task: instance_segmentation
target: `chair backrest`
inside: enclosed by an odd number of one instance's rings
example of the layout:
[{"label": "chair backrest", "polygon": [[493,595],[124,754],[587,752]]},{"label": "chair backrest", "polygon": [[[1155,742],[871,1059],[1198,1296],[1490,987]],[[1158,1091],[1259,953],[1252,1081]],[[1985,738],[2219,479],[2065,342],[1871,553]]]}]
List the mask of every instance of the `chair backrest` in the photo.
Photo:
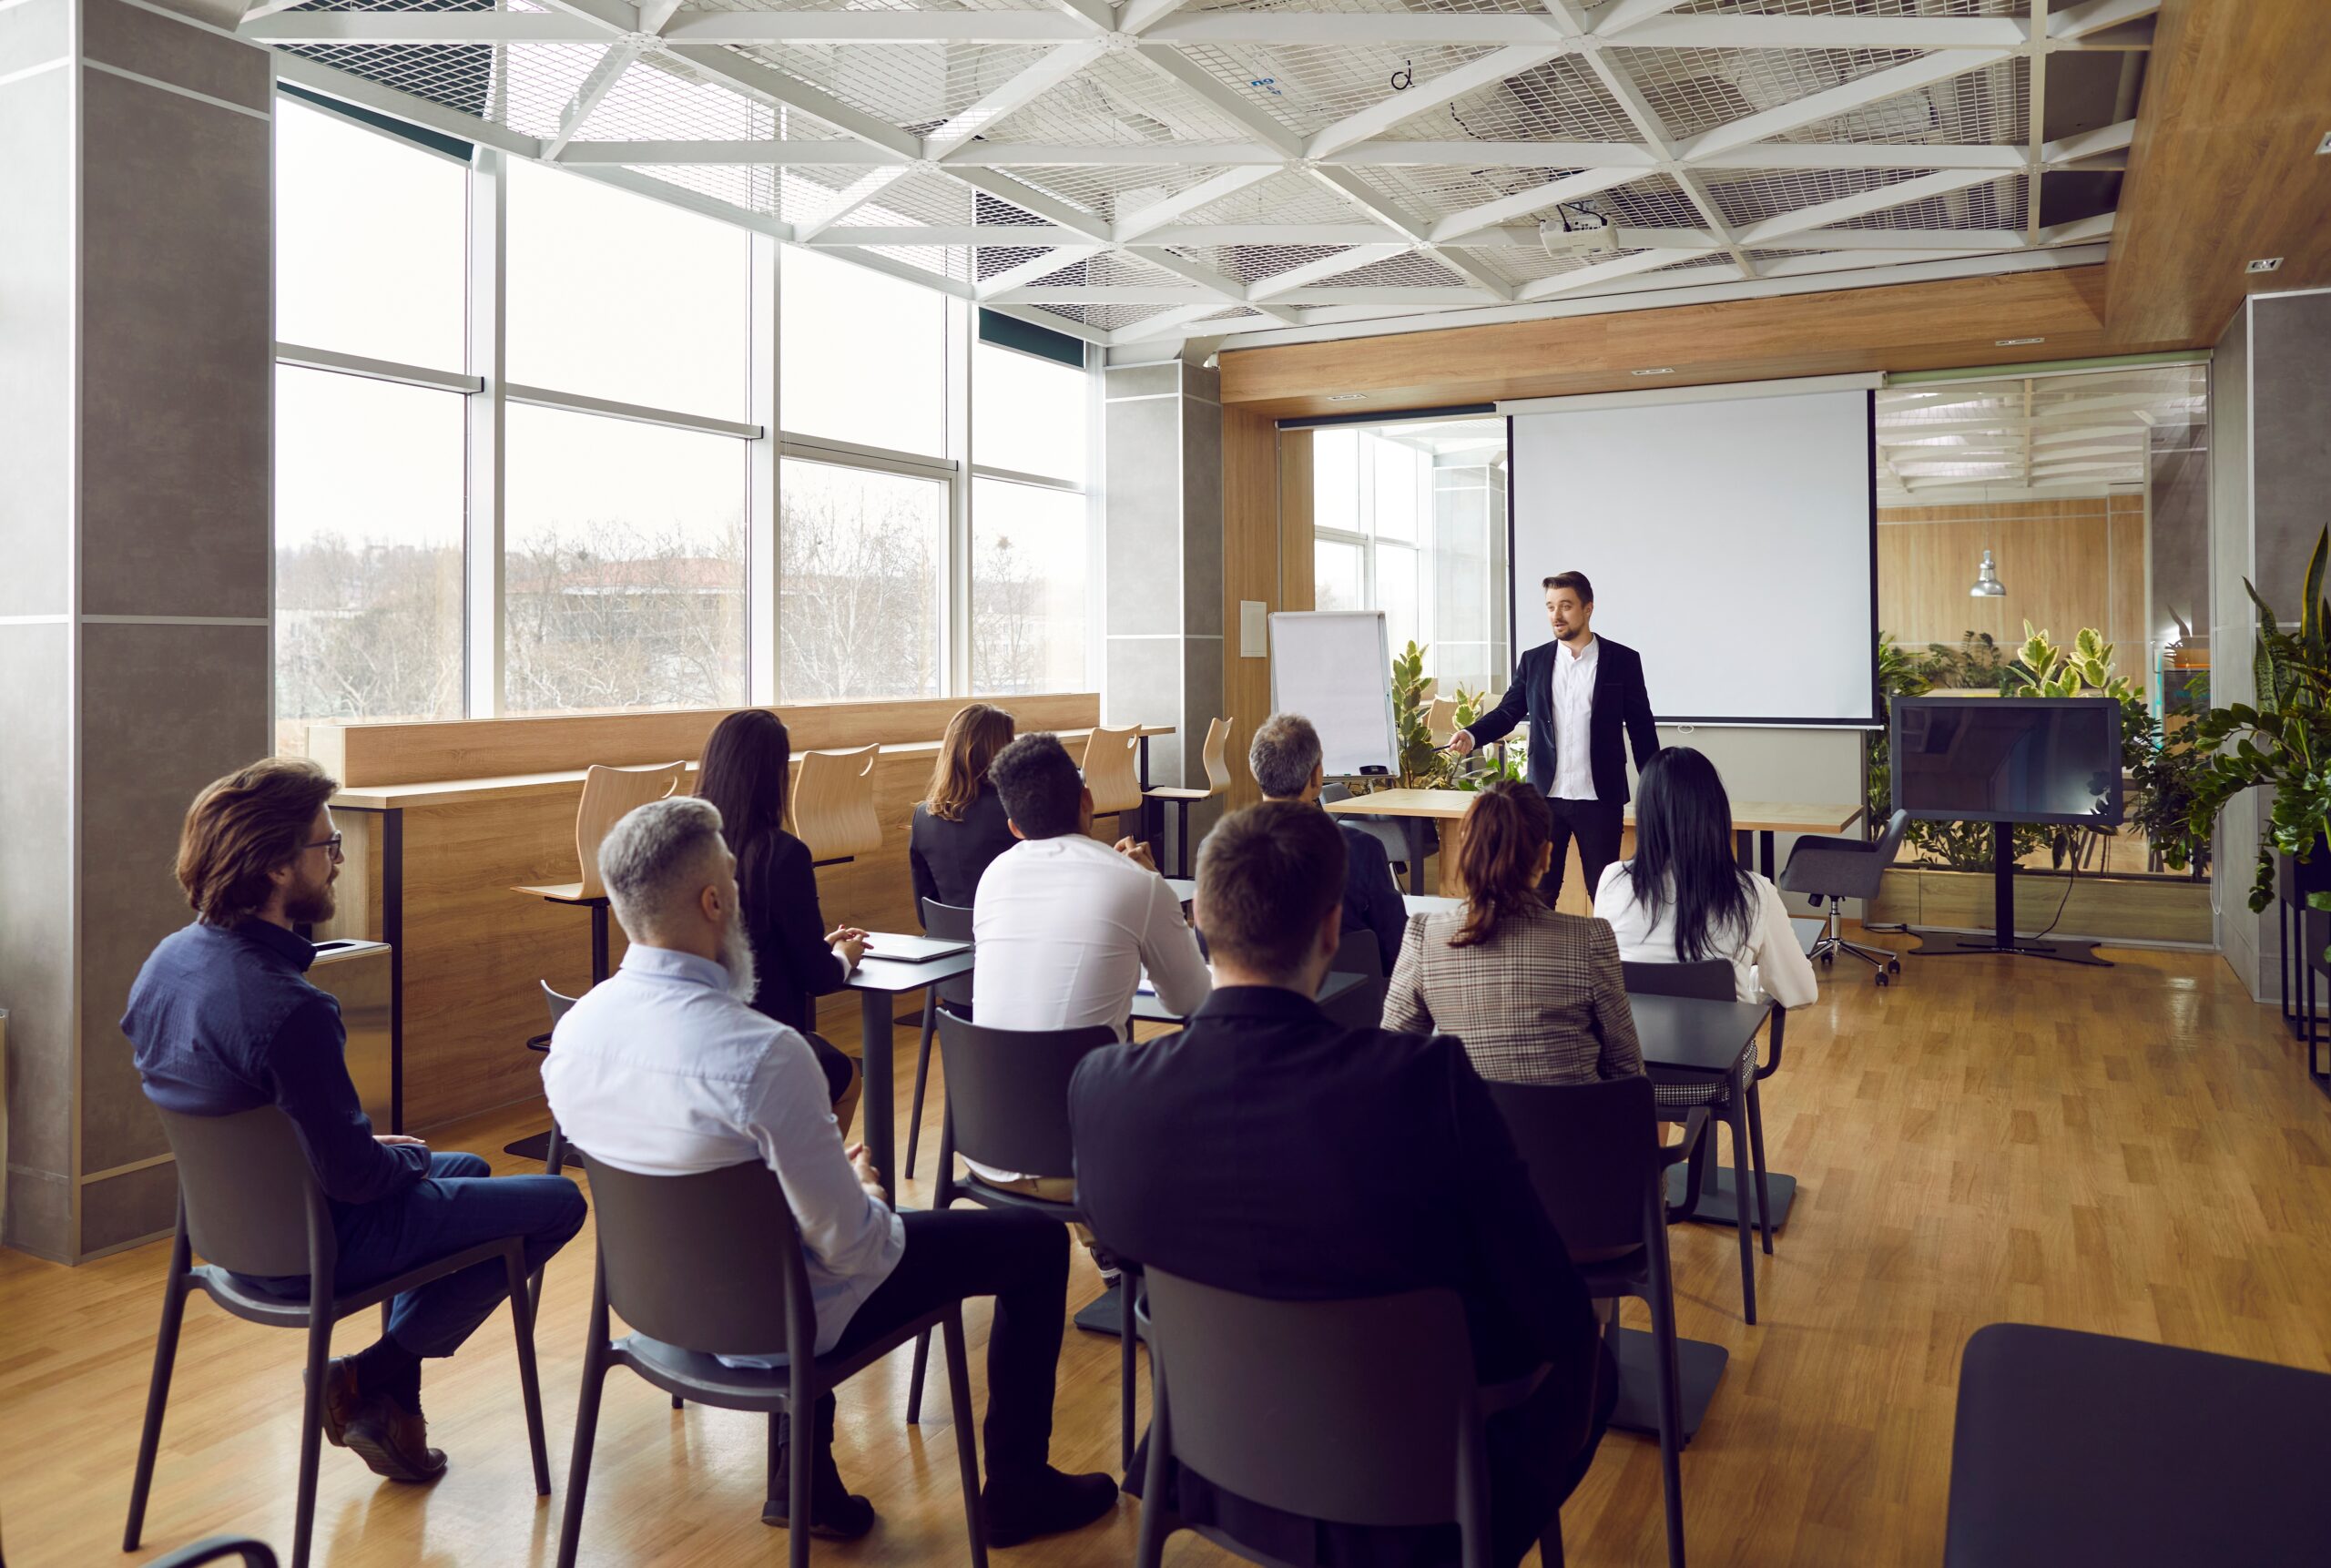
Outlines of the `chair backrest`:
[{"label": "chair backrest", "polygon": [[1106,815],[1135,809],[1142,804],[1143,797],[1135,762],[1135,750],[1140,738],[1137,728],[1114,728],[1096,727],[1089,733],[1083,759],[1084,781],[1092,793],[1095,814]]},{"label": "chair backrest", "polygon": [[1227,743],[1235,720],[1227,717],[1215,718],[1210,722],[1202,750],[1202,761],[1209,789],[1217,791],[1227,789],[1232,781],[1226,753]]},{"label": "chair backrest", "polygon": [[1653,1084],[1641,1074],[1597,1082],[1558,1085],[1489,1083],[1489,1089],[1526,1165],[1541,1204],[1573,1256],[1603,1256],[1644,1244],[1647,1194],[1658,1172],[1659,1144]]},{"label": "chair backrest", "polygon": [[1093,1051],[1117,1042],[1107,1025],[1057,1031],[1015,1031],[983,1027],[942,1006],[936,1016],[944,1061],[946,1105],[953,1151],[984,1166],[1041,1176],[1066,1177],[1074,1175],[1074,1164],[1067,1112],[1069,1081],[1079,1063]]},{"label": "chair backrest", "polygon": [[[969,908],[951,905],[927,899],[921,901],[923,928],[928,937],[954,941],[969,941],[972,938],[974,911]],[[942,1002],[961,1007],[973,1003],[973,979],[968,972],[957,978],[939,983],[931,988]]]},{"label": "chair backrest", "polygon": [[1736,1000],[1736,979],[1733,963],[1725,958],[1686,962],[1622,962],[1625,990],[1632,994],[1675,996],[1723,1001]]},{"label": "chair backrest", "polygon": [[775,1174],[763,1163],[748,1162],[686,1176],[632,1174],[595,1160],[590,1171],[591,1196],[608,1306],[636,1331],[677,1347],[703,1353],[788,1354],[814,1348],[817,1329],[798,1229]]},{"label": "chair backrest", "polygon": [[1881,867],[1891,865],[1910,820],[1909,814],[1906,809],[1897,809],[1891,814],[1877,842],[1877,854]]},{"label": "chair backrest", "polygon": [[321,1202],[312,1170],[290,1120],[272,1105],[227,1115],[197,1116],[155,1108],[174,1156],[190,1243],[201,1258],[236,1274],[265,1278],[310,1275],[318,1261],[310,1253],[310,1205]]},{"label": "chair backrest", "polygon": [[1379,980],[1387,978],[1380,950],[1376,935],[1371,930],[1344,931],[1330,967],[1330,972],[1354,973]]},{"label": "chair backrest", "polygon": [[620,768],[595,765],[588,768],[575,821],[575,843],[579,865],[580,895],[585,899],[606,897],[596,859],[602,843],[616,823],[637,807],[669,797],[680,785],[686,766],[678,761],[644,768]]},{"label": "chair backrest", "polygon": [[546,980],[539,983],[545,996],[551,1025],[554,1031],[565,1015],[575,1003],[577,999],[556,992]]},{"label": "chair backrest", "polygon": [[793,831],[809,850],[813,861],[831,860],[870,852],[880,847],[882,833],[876,809],[871,775],[880,748],[876,744],[851,750],[803,752],[788,799]]},{"label": "chair backrest", "polygon": [[1444,744],[1453,736],[1456,726],[1455,716],[1457,702],[1452,698],[1434,698],[1428,710],[1427,724],[1429,735],[1436,744]]},{"label": "chair backrest", "polygon": [[1271,1300],[1213,1288],[1152,1268],[1145,1276],[1151,1344],[1162,1369],[1173,1457],[1227,1491],[1298,1516],[1362,1526],[1419,1526],[1456,1519],[1459,1434],[1474,1408],[1475,1375],[1466,1317],[1456,1293],[1441,1288],[1348,1300]]}]

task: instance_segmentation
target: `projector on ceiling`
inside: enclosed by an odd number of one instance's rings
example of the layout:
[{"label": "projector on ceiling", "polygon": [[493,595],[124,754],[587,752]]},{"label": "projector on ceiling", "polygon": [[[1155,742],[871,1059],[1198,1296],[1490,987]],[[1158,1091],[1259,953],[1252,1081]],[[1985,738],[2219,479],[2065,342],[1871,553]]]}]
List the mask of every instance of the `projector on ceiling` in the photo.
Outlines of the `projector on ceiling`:
[{"label": "projector on ceiling", "polygon": [[1539,224],[1538,234],[1542,247],[1548,254],[1559,256],[1601,252],[1615,254],[1620,249],[1616,227],[1606,215],[1581,207],[1557,209],[1555,216]]}]

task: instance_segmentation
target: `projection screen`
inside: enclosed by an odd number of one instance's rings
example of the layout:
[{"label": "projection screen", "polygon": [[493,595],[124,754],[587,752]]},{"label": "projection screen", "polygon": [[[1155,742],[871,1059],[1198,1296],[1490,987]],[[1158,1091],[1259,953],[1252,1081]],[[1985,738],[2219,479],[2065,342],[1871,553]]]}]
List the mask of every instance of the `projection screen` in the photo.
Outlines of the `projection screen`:
[{"label": "projection screen", "polygon": [[1672,401],[1643,401],[1634,394],[1537,401],[1514,408],[1510,418],[1511,592],[1514,649],[1547,641],[1542,579],[1566,569],[1585,572],[1595,589],[1594,631],[1640,651],[1653,708],[1663,723],[1868,727],[1876,725],[1876,484],[1871,391],[1855,388]]}]

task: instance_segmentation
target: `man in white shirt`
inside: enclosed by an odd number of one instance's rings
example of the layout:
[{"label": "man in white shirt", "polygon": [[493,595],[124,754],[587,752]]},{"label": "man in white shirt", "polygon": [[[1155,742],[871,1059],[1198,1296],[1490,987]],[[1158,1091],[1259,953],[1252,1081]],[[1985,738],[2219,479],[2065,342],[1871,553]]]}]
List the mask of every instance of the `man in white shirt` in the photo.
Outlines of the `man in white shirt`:
[{"label": "man in white shirt", "polygon": [[1633,649],[1593,634],[1593,589],[1583,573],[1563,572],[1543,578],[1544,604],[1554,641],[1524,651],[1499,707],[1454,736],[1449,748],[1460,757],[1505,736],[1527,719],[1529,780],[1548,796],[1554,823],[1552,860],[1540,891],[1550,907],[1560,892],[1570,840],[1575,836],[1589,895],[1600,885],[1604,868],[1617,857],[1628,790],[1625,750],[1631,747],[1639,771],[1660,748],[1655,721],[1645,689],[1640,656]]},{"label": "man in white shirt", "polygon": [[[844,1150],[821,1071],[804,1037],[750,1008],[756,976],[718,812],[706,801],[684,796],[638,808],[617,823],[600,849],[600,873],[630,944],[618,972],[582,998],[557,1026],[543,1074],[552,1110],[567,1137],[595,1163],[646,1175],[691,1175],[758,1159],[775,1171],[800,1231],[818,1324],[818,1354],[845,1353],[947,1301],[988,1294],[996,1299],[988,1352],[985,1509],[989,1543],[1003,1546],[1087,1523],[1113,1511],[1116,1487],[1107,1475],[1067,1476],[1048,1464],[1055,1369],[1063,1331],[1068,1256],[1061,1227],[1037,1216],[991,1211],[893,1212],[862,1145]],[[874,1521],[870,1503],[848,1492],[831,1459],[835,1404],[829,1396],[817,1410],[810,1534],[840,1540],[866,1534]],[[781,1347],[694,1347],[743,1366],[782,1362]],[[787,1497],[771,1498],[763,1521],[787,1524]],[[739,1245],[779,1244],[779,1238],[738,1237]]]}]

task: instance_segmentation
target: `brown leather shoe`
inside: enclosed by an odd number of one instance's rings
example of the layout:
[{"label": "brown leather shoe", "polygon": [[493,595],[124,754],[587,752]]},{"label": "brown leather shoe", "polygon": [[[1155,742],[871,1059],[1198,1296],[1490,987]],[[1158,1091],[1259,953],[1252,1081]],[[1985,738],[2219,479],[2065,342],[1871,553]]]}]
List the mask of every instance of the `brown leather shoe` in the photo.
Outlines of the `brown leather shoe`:
[{"label": "brown leather shoe", "polygon": [[436,1480],[448,1468],[445,1453],[427,1445],[427,1424],[424,1415],[382,1395],[363,1400],[345,1428],[346,1445],[361,1458],[375,1473],[398,1481],[425,1482]]},{"label": "brown leather shoe", "polygon": [[346,1447],[345,1430],[361,1406],[353,1358],[333,1358],[328,1363],[324,1379],[321,1410],[323,1433],[333,1446]]}]

